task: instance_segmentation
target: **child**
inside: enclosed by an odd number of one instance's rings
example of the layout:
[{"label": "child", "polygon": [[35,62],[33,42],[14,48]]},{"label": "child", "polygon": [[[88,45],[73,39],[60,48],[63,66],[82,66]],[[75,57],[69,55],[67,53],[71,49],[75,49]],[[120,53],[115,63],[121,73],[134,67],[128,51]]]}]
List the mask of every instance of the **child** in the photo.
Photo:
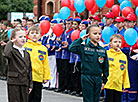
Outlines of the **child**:
[{"label": "child", "polygon": [[49,79],[51,79],[50,69],[49,67],[48,56],[48,52],[46,47],[44,46],[39,42],[37,41],[40,39],[41,35],[41,31],[39,27],[37,26],[33,26],[29,29],[28,34],[29,34],[28,37],[32,40],[27,40],[27,41],[24,47],[26,48],[26,49],[30,54],[32,66],[32,75],[33,85],[33,89],[31,93],[30,94],[29,98],[29,102],[40,102],[41,100],[42,87],[42,83],[46,83]]},{"label": "child", "polygon": [[114,34],[110,39],[111,47],[112,47],[111,49],[107,51],[109,62],[109,74],[107,83],[106,83],[104,88],[106,89],[106,102],[121,102],[122,85],[123,83],[123,88],[129,88],[130,86],[128,73],[127,64],[128,64],[127,60],[127,56],[120,50],[121,46],[121,40],[122,40],[120,36],[116,34]]},{"label": "child", "polygon": [[25,44],[26,40],[26,36],[25,31],[23,31],[19,29],[14,29],[12,32],[11,37],[11,41],[9,41],[5,47],[4,52],[4,54],[8,60],[9,63],[8,64],[9,68],[8,69],[7,79],[8,93],[8,98],[9,102],[28,102],[28,98],[30,91],[31,93],[32,87],[32,83],[31,78],[32,80],[31,67],[30,56],[28,52],[24,49],[23,45]]},{"label": "child", "polygon": [[[108,73],[108,61],[107,57],[106,50],[100,46],[99,47],[98,41],[100,40],[101,36],[101,30],[98,25],[92,25],[87,28],[86,36],[85,34],[81,39],[76,40],[70,45],[69,50],[74,53],[79,54],[81,59],[81,80],[82,90],[83,98],[83,102],[99,102],[99,99],[102,82],[101,79],[102,79],[101,75],[103,72],[103,83],[107,82],[106,81],[106,77]],[[87,39],[88,36],[90,39],[89,43],[87,44],[82,44],[81,46],[82,41]]]}]

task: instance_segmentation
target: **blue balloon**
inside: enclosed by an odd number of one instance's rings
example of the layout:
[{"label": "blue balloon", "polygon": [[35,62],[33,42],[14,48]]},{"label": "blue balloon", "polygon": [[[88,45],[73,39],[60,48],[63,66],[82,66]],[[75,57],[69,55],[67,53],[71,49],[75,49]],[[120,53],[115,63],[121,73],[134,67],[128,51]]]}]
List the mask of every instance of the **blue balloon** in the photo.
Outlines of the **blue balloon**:
[{"label": "blue balloon", "polygon": [[78,13],[81,13],[85,10],[86,6],[85,8],[85,4],[84,0],[75,0],[74,5],[75,8]]},{"label": "blue balloon", "polygon": [[56,19],[58,24],[59,24],[61,19],[59,18]]},{"label": "blue balloon", "polygon": [[138,16],[138,5],[135,10],[136,15]]},{"label": "blue balloon", "polygon": [[53,17],[53,19],[55,19],[59,18],[59,13],[55,13]]},{"label": "blue balloon", "polygon": [[124,38],[127,44],[131,45],[131,46],[135,44],[137,40],[137,31],[135,29],[131,28],[130,28],[126,30],[124,34]]},{"label": "blue balloon", "polygon": [[131,2],[129,1],[124,1],[120,4],[120,8],[122,12],[123,8],[128,7],[132,7],[131,4]]},{"label": "blue balloon", "polygon": [[70,9],[67,7],[62,7],[60,10],[59,14],[61,19],[63,20],[67,19],[70,15]]},{"label": "blue balloon", "polygon": [[127,0],[118,0],[118,1],[120,4],[124,1],[129,1]]},{"label": "blue balloon", "polygon": [[102,37],[103,39],[107,44],[110,43],[110,39],[113,34],[114,34],[114,30],[110,27],[105,27],[102,32]]},{"label": "blue balloon", "polygon": [[83,29],[80,33],[80,38],[85,35],[86,35],[86,28],[84,31]]},{"label": "blue balloon", "polygon": [[106,4],[106,0],[96,0],[96,2],[97,6],[101,8]]},{"label": "blue balloon", "polygon": [[90,39],[88,37],[87,39],[87,43],[89,43]]},{"label": "blue balloon", "polygon": [[14,29],[9,29],[11,30],[8,30],[7,34],[9,39],[10,39],[11,34]]},{"label": "blue balloon", "polygon": [[105,17],[103,17],[103,22],[105,25]]}]

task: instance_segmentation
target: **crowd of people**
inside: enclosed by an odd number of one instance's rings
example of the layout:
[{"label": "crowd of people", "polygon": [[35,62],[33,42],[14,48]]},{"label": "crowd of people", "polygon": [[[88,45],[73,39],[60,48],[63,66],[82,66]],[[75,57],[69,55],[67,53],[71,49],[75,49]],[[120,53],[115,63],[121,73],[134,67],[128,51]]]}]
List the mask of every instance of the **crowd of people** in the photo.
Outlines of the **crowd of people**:
[{"label": "crowd of people", "polygon": [[[12,86],[12,84],[23,85],[27,84],[21,84],[21,81],[13,83],[11,77],[15,77],[20,76],[16,73],[11,73],[12,66],[18,69],[19,66],[10,65],[11,63],[15,63],[12,59],[17,60],[23,64],[19,64],[23,69],[30,68],[28,63],[30,60],[32,70],[32,74],[27,71],[32,77],[28,77],[34,82],[29,82],[29,91],[30,93],[29,98],[25,98],[31,102],[35,102],[32,100],[39,100],[36,102],[41,102],[41,94],[42,88],[48,90],[52,90],[56,92],[61,92],[67,94],[78,96],[83,96],[84,102],[98,102],[100,95],[106,97],[105,102],[137,102],[138,78],[138,71],[137,67],[138,61],[138,42],[132,46],[127,44],[124,38],[124,34],[126,30],[130,28],[134,28],[138,33],[138,28],[136,24],[137,18],[135,14],[131,13],[125,18],[121,16],[115,18],[114,14],[112,12],[108,12],[104,15],[105,19],[105,23],[101,22],[101,21],[97,15],[91,16],[86,20],[79,17],[70,17],[65,20],[61,20],[59,21],[55,19],[49,20],[51,19],[47,16],[42,15],[39,19],[39,23],[25,17],[21,19],[14,20],[11,24],[4,21],[0,23],[0,62],[0,75],[2,80],[8,78],[8,92],[10,102],[16,98],[12,94],[12,90],[15,90],[17,87]],[[105,27],[111,27],[113,30],[115,35],[112,36],[109,44],[105,43],[102,37],[102,32]],[[45,20],[49,21],[51,26],[48,32],[44,35],[40,36],[41,33],[39,25]],[[71,35],[74,30],[78,30],[80,32],[86,29],[86,35],[85,35],[74,41],[72,41]],[[54,34],[52,30],[53,26],[58,23],[61,24],[63,28],[64,32],[58,37]],[[16,43],[14,42],[24,36],[23,34],[26,34],[26,42],[23,41],[21,45],[20,41]],[[10,49],[18,49],[21,54],[26,60],[19,58],[18,52]],[[7,33],[10,29],[14,29],[9,38]],[[25,50],[28,56],[23,54],[19,50]],[[14,59],[15,53],[11,56],[12,51],[18,53]],[[14,45],[19,45],[18,43],[20,43],[21,49]],[[23,89],[26,87],[23,87],[22,93],[27,92]],[[11,48],[11,43],[13,43],[13,48]],[[17,37],[18,33],[23,35],[18,36]],[[8,60],[4,58],[5,55],[8,59]],[[8,69],[8,63],[10,64]],[[21,97],[27,97],[26,95]],[[20,29],[19,31],[16,29]]]}]

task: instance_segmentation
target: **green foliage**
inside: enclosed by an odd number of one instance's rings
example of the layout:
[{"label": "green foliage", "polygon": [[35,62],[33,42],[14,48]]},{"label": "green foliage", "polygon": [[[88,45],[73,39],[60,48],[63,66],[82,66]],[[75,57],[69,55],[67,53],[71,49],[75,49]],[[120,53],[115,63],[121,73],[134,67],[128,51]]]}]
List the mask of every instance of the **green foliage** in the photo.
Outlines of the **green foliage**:
[{"label": "green foliage", "polygon": [[33,0],[0,0],[0,13],[1,11],[0,16],[0,20],[1,20],[5,19],[3,20],[7,19],[7,14],[13,12],[25,12],[23,13],[28,12],[33,12]]}]

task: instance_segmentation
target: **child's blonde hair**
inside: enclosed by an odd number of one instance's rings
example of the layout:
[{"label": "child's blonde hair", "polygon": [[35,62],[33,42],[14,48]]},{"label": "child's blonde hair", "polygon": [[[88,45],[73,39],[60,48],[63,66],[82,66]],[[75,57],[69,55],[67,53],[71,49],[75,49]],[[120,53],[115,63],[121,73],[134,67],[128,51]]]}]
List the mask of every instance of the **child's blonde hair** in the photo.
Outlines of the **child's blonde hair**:
[{"label": "child's blonde hair", "polygon": [[90,33],[90,29],[93,27],[98,27],[99,29],[99,25],[93,24],[89,26],[88,26],[86,30],[86,34]]},{"label": "child's blonde hair", "polygon": [[15,38],[16,34],[16,32],[20,31],[24,31],[24,30],[17,28],[15,29],[11,32],[10,39],[13,40],[11,39]]},{"label": "child's blonde hair", "polygon": [[33,26],[29,28],[28,33],[29,36],[30,31],[36,31],[40,33],[41,35],[41,31],[40,27],[39,27],[35,25],[33,25]]},{"label": "child's blonde hair", "polygon": [[110,41],[111,43],[113,39],[116,38],[122,40],[121,36],[119,34],[115,34],[111,36]]}]

